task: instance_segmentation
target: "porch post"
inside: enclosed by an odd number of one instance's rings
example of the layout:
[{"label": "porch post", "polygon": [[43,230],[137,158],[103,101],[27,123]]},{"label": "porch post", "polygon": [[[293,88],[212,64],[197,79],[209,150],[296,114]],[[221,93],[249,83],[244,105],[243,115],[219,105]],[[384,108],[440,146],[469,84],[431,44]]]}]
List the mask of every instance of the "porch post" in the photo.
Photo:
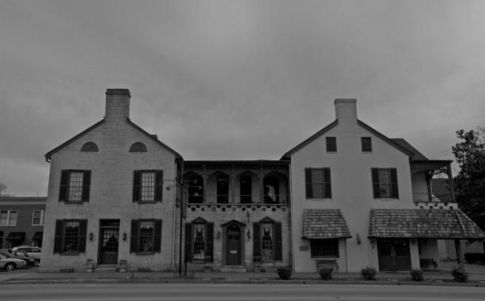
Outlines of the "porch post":
[{"label": "porch post", "polygon": [[447,167],[447,171],[449,183],[451,196],[452,198],[452,202],[456,202],[455,197],[454,187],[453,180],[452,172],[451,167],[451,163],[449,163]]},{"label": "porch post", "polygon": [[455,247],[457,260],[457,264],[460,266],[464,265],[463,264],[463,258],[461,246],[461,241],[459,239],[455,239]]},{"label": "porch post", "polygon": [[430,182],[432,177],[432,173],[430,172],[426,172],[425,176],[426,180],[428,196],[428,202],[432,202],[432,195],[431,182]]},{"label": "porch post", "polygon": [[411,269],[420,269],[420,261],[419,248],[417,239],[410,239],[409,242],[410,243],[409,245],[410,251]]}]

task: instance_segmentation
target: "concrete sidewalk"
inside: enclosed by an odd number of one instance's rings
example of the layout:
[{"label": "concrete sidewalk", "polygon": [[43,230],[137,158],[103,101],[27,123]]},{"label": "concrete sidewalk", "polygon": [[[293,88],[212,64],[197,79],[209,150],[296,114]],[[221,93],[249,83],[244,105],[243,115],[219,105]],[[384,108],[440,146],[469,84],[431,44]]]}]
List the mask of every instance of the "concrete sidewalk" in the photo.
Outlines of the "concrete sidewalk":
[{"label": "concrete sidewalk", "polygon": [[80,272],[65,273],[57,272],[40,272],[36,269],[26,270],[19,270],[12,272],[0,272],[0,284],[29,283],[105,283],[142,282],[175,283],[195,282],[200,283],[289,283],[312,284],[338,283],[357,284],[388,284],[392,285],[401,284],[442,285],[460,285],[485,286],[485,274],[480,267],[477,272],[475,268],[464,266],[469,273],[469,281],[465,284],[454,282],[452,277],[449,271],[424,271],[424,282],[416,282],[411,280],[409,272],[381,272],[377,273],[377,281],[366,281],[362,279],[360,273],[333,273],[333,280],[327,281],[321,280],[317,273],[293,273],[291,280],[280,280],[277,273],[255,272],[236,273],[230,272],[208,272],[188,273],[188,275],[180,277],[177,273],[167,272],[130,272],[122,273],[110,271]]}]

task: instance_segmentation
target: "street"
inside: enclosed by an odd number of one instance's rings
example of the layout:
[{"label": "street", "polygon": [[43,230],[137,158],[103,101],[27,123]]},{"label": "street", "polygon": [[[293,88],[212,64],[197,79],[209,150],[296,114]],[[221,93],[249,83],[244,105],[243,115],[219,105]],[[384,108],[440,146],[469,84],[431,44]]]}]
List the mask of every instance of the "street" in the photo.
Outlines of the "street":
[{"label": "street", "polygon": [[310,300],[385,300],[400,301],[411,300],[415,301],[424,300],[428,301],[441,300],[471,300],[482,301],[485,297],[485,287],[422,286],[372,285],[343,285],[323,284],[319,285],[273,284],[161,284],[113,283],[97,284],[20,284],[0,285],[0,300],[4,301],[17,300],[70,300],[75,301],[86,300],[95,301],[128,300],[132,301],[153,300],[179,301],[192,300],[216,301],[221,300]]}]

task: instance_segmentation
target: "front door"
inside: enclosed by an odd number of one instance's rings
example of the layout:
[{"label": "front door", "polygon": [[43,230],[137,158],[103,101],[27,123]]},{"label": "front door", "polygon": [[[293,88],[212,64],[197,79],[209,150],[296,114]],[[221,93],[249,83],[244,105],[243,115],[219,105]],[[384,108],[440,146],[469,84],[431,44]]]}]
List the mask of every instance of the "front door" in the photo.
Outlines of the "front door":
[{"label": "front door", "polygon": [[406,239],[382,239],[378,241],[379,270],[384,271],[411,270],[411,263],[409,247],[409,241]]},{"label": "front door", "polygon": [[119,225],[119,220],[100,220],[99,248],[99,252],[98,264],[117,264],[118,259]]},{"label": "front door", "polygon": [[241,265],[241,230],[239,226],[234,224],[235,225],[231,225],[227,228],[226,237],[226,265]]}]

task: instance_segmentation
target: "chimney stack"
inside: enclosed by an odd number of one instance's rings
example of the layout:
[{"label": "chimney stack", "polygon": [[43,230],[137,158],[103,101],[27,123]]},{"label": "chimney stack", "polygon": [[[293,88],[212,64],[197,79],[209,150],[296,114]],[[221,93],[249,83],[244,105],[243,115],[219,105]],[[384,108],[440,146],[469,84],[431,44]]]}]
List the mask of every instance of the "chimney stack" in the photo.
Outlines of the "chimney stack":
[{"label": "chimney stack", "polygon": [[339,122],[340,123],[357,123],[357,118],[356,99],[335,99],[334,104],[335,104],[336,118]]},{"label": "chimney stack", "polygon": [[130,91],[127,89],[107,89],[106,93],[105,121],[118,121],[125,120],[129,117],[130,103]]}]

